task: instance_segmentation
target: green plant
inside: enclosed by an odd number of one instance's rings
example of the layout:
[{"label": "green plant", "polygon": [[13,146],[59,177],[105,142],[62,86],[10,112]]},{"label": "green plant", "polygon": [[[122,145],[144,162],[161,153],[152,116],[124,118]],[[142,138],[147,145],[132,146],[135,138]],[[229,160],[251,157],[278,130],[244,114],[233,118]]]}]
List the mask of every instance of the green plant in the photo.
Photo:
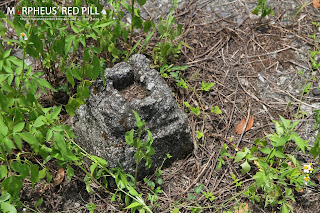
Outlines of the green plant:
[{"label": "green plant", "polygon": [[152,156],[155,152],[154,148],[152,147],[151,146],[153,142],[152,134],[149,129],[145,130],[147,134],[147,140],[145,141],[141,140],[143,128],[144,124],[145,126],[145,121],[140,119],[139,115],[133,110],[132,111],[136,120],[135,124],[138,129],[136,138],[134,138],[134,135],[136,131],[133,129],[132,130],[127,132],[125,136],[126,143],[130,146],[133,146],[137,150],[135,154],[134,153],[134,158],[136,159],[135,180],[135,185],[137,180],[138,168],[140,163],[144,158],[146,161],[145,167],[150,168],[152,163],[150,156]]},{"label": "green plant", "polygon": [[225,165],[225,158],[231,158],[231,156],[227,151],[228,147],[227,144],[223,144],[223,148],[222,146],[220,153],[220,157],[218,158],[217,159],[218,165],[217,163],[216,170],[218,170],[223,166],[221,165]]},{"label": "green plant", "polygon": [[[237,162],[243,159],[246,161],[242,164],[242,172],[245,173],[249,172],[251,168],[249,162],[252,160],[259,170],[253,177],[255,184],[251,185],[245,193],[250,199],[253,202],[264,202],[265,207],[269,205],[274,206],[279,204],[281,207],[281,212],[288,212],[288,209],[292,209],[289,200],[295,201],[292,192],[292,188],[298,191],[303,187],[306,181],[301,170],[301,164],[292,154],[286,151],[290,147],[295,146],[297,150],[305,152],[308,147],[308,141],[301,139],[293,129],[298,125],[298,121],[292,122],[280,116],[282,122],[274,121],[275,123],[276,132],[267,136],[266,139],[259,139],[255,140],[255,145],[251,149],[245,148],[244,151],[238,151],[234,161]],[[259,194],[259,189],[263,191]]]},{"label": "green plant", "polygon": [[206,91],[210,91],[210,89],[216,84],[214,83],[205,83],[203,80],[201,83],[201,90]]},{"label": "green plant", "polygon": [[253,9],[252,13],[258,16],[259,14],[261,18],[267,17],[265,16],[269,15],[274,16],[274,12],[270,6],[267,6],[266,0],[257,0],[257,4],[259,4]]}]

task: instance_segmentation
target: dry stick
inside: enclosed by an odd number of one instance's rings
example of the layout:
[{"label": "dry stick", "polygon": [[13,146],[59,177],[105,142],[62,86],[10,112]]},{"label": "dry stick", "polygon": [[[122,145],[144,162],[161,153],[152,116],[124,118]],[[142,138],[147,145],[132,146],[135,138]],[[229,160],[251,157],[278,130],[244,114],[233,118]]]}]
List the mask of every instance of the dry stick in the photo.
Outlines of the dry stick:
[{"label": "dry stick", "polygon": [[249,103],[248,112],[245,125],[243,129],[239,139],[237,143],[236,147],[239,147],[239,145],[241,141],[246,128],[250,117],[250,113],[251,109],[250,102]]},{"label": "dry stick", "polygon": [[213,152],[210,157],[208,161],[200,173],[197,177],[187,188],[188,189],[186,189],[180,194],[183,194],[187,192],[195,183],[197,183],[200,178],[206,170],[209,165],[210,164],[212,160],[215,155],[215,152]]},{"label": "dry stick", "polygon": [[233,106],[233,107],[230,117],[227,129],[225,136],[226,139],[227,137],[227,136],[230,126],[234,111],[236,102],[237,94],[238,87],[239,83],[236,85],[235,95],[233,103],[234,101]]}]

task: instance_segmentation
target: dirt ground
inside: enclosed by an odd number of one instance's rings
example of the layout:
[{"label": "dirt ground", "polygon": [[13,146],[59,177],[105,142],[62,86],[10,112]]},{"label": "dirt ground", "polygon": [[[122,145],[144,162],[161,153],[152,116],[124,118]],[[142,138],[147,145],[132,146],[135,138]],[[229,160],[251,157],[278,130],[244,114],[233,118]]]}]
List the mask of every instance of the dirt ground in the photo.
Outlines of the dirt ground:
[{"label": "dirt ground", "polygon": [[[238,194],[252,183],[252,173],[241,175],[239,163],[234,163],[229,159],[220,170],[216,171],[217,161],[223,144],[227,142],[231,154],[235,155],[234,144],[241,148],[250,147],[255,139],[264,137],[274,131],[273,119],[279,120],[279,114],[289,119],[298,119],[294,116],[299,110],[308,113],[299,117],[300,125],[297,131],[312,143],[317,133],[313,130],[314,120],[313,110],[318,109],[319,97],[311,92],[301,98],[305,82],[312,82],[311,89],[319,87],[319,70],[312,70],[308,51],[316,48],[316,43],[308,36],[320,32],[311,22],[320,20],[320,10],[313,8],[311,0],[306,5],[300,0],[293,1],[275,0],[270,2],[276,16],[261,19],[250,14],[256,1],[201,1],[189,0],[176,12],[177,22],[183,25],[184,32],[180,39],[193,48],[183,47],[180,57],[175,59],[175,65],[190,65],[188,69],[180,73],[194,89],[187,90],[177,87],[173,79],[166,79],[181,106],[186,101],[206,112],[206,116],[200,118],[189,112],[188,116],[194,139],[194,152],[184,160],[174,163],[171,167],[164,169],[162,192],[159,198],[160,207],[153,212],[167,212],[178,201],[183,203],[198,184],[204,184],[203,190],[213,192],[215,199],[212,203],[201,194],[189,205],[213,206],[201,212],[222,212],[231,209],[241,203],[249,203],[249,212],[280,212],[277,208],[266,208],[259,204],[252,204],[245,196]],[[43,191],[43,185],[33,187],[26,182],[20,198],[26,206],[34,207],[36,201],[42,197],[45,202],[40,206],[41,212],[89,212],[85,205],[92,202],[97,205],[97,212],[125,212],[118,203],[110,203],[110,197],[95,187],[92,195],[87,194],[83,180],[84,175],[79,171],[72,180],[65,179],[60,185]],[[319,186],[308,187],[303,193],[295,194],[294,212],[320,212]],[[254,115],[254,123],[252,128],[241,136],[236,134],[235,126],[249,115]],[[205,92],[200,89],[202,81],[217,83],[210,92]],[[243,184],[236,189],[229,172],[234,173]],[[218,106],[223,112],[219,115],[210,113],[211,106]],[[139,186],[139,193],[146,195],[149,191],[142,182]],[[198,140],[194,131],[204,131],[204,137]],[[300,153],[302,161],[310,163],[311,158]],[[188,212],[185,207],[179,212]],[[314,161],[315,168],[319,165]]]}]

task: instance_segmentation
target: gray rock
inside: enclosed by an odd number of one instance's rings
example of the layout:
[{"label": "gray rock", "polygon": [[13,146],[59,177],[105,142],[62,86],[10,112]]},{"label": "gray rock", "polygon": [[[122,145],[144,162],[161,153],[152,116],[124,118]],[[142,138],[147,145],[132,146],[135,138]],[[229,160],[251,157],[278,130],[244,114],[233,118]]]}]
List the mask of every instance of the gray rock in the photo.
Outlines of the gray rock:
[{"label": "gray rock", "polygon": [[161,78],[156,70],[150,68],[150,62],[145,56],[137,54],[133,56],[129,59],[128,63],[124,62],[117,64],[112,68],[108,68],[105,72],[106,83],[105,87],[101,78],[94,82],[90,89],[91,94],[86,104],[81,106],[77,111],[72,120],[74,133],[77,137],[76,142],[91,154],[96,155],[107,160],[110,167],[117,167],[120,163],[125,172],[133,174],[135,169],[135,161],[133,157],[135,152],[134,148],[127,146],[125,140],[125,133],[133,128],[135,120],[132,109],[136,111],[142,119],[146,121],[146,128],[149,128],[152,133],[154,140],[152,145],[155,149],[155,153],[152,157],[153,162],[150,170],[144,167],[145,161],[142,162],[139,169],[139,179],[154,172],[156,168],[160,166],[167,153],[173,156],[165,162],[168,165],[190,153],[193,148],[193,144],[190,129],[186,115],[183,112],[177,105],[170,89],[164,80]]}]

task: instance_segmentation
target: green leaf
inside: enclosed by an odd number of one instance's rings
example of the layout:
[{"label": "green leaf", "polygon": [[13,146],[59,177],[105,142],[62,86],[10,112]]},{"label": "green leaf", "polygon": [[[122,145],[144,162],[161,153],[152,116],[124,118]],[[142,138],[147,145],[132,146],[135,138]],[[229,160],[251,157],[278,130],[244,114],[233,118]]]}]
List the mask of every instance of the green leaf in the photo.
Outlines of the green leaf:
[{"label": "green leaf", "polygon": [[33,126],[37,128],[43,126],[45,123],[42,121],[46,118],[45,117],[41,115],[41,116],[38,117],[35,121],[33,125]]},{"label": "green leaf", "polygon": [[22,149],[22,141],[20,136],[16,134],[13,134],[13,138],[15,142],[15,143],[20,150]]},{"label": "green leaf", "polygon": [[2,211],[6,213],[17,213],[17,211],[15,207],[9,203],[8,202],[4,202],[0,204],[1,208]]},{"label": "green leaf", "polygon": [[280,209],[280,212],[283,213],[289,213],[289,211],[285,203],[283,203]]},{"label": "green leaf", "polygon": [[112,21],[108,21],[108,22],[97,25],[92,28],[105,28],[107,26],[111,25],[115,22],[113,19]]},{"label": "green leaf", "polygon": [[16,148],[12,140],[8,138],[6,138],[2,141],[4,141],[4,144],[7,152],[10,153],[11,153],[12,149],[15,149]]},{"label": "green leaf", "polygon": [[36,203],[35,207],[37,208],[37,207],[43,203],[43,198],[41,197]]},{"label": "green leaf", "polygon": [[21,122],[17,124],[16,124],[13,128],[12,132],[15,133],[20,132],[24,129],[25,123],[26,122]]},{"label": "green leaf", "polygon": [[18,161],[14,161],[11,165],[11,167],[12,169],[20,174],[22,178],[25,178],[29,173],[29,166]]},{"label": "green leaf", "polygon": [[38,145],[40,144],[38,140],[30,133],[29,132],[25,132],[23,133],[18,133],[22,138],[24,140],[30,144],[31,145]]},{"label": "green leaf", "polygon": [[193,108],[195,107],[190,107],[190,109],[194,114],[198,116],[198,114],[199,116],[201,112],[200,111],[199,107]]},{"label": "green leaf", "polygon": [[72,88],[74,88],[75,84],[74,79],[70,70],[71,69],[67,69],[65,75],[66,73],[66,77],[69,83],[71,84]]},{"label": "green leaf", "polygon": [[221,114],[222,112],[218,106],[215,106],[211,108],[211,113],[217,114]]},{"label": "green leaf", "polygon": [[60,114],[62,107],[62,105],[61,105],[58,107],[54,108],[53,113],[52,111],[51,118],[54,119],[59,119],[58,115]]},{"label": "green leaf", "polygon": [[150,27],[154,25],[153,21],[147,20],[146,20],[143,25],[143,32],[146,33],[150,28]]},{"label": "green leaf", "polygon": [[200,194],[202,190],[204,185],[202,184],[198,185],[194,190],[194,191],[196,194]]},{"label": "green leaf", "polygon": [[66,144],[64,138],[64,133],[61,134],[57,132],[54,132],[54,137],[58,146],[64,154],[65,153],[67,152],[67,150]]},{"label": "green leaf", "polygon": [[275,156],[281,158],[286,158],[287,156],[283,153],[280,151],[276,150],[275,152]]},{"label": "green leaf", "polygon": [[209,91],[211,88],[212,87],[216,84],[214,83],[205,83],[203,80],[201,84],[201,89],[204,91]]},{"label": "green leaf", "polygon": [[137,0],[137,1],[141,7],[142,6],[146,3],[146,0]]},{"label": "green leaf", "polygon": [[242,169],[241,170],[242,174],[246,174],[247,173],[251,170],[251,166],[249,164],[247,160],[242,164],[241,165]]},{"label": "green leaf", "polygon": [[57,92],[51,85],[51,84],[44,79],[40,78],[35,79],[37,80],[38,84],[47,88],[55,92]]},{"label": "green leaf", "polygon": [[98,162],[101,166],[106,167],[108,163],[107,162],[106,160],[101,158],[97,156],[91,156],[92,158]]},{"label": "green leaf", "polygon": [[277,143],[273,146],[277,147],[285,145],[288,140],[289,142],[290,136],[284,136],[286,137],[281,137],[277,138],[277,141],[274,141]]},{"label": "green leaf", "polygon": [[8,133],[8,128],[4,122],[3,121],[1,117],[0,119],[0,134],[3,134],[1,135],[6,136]]},{"label": "green leaf", "polygon": [[239,151],[238,151],[236,155],[234,163],[235,162],[237,162],[245,158],[246,156],[250,151],[246,146],[243,152]]},{"label": "green leaf", "polygon": [[30,174],[30,179],[32,182],[33,183],[37,183],[39,180],[39,166],[36,164],[34,164],[30,166],[31,176]]},{"label": "green leaf", "polygon": [[262,153],[266,154],[270,154],[271,150],[271,149],[267,147],[264,147],[259,149]]},{"label": "green leaf", "polygon": [[291,121],[282,117],[281,115],[280,118],[281,119],[284,126],[284,127],[288,129],[289,127],[290,129],[290,125]]},{"label": "green leaf", "polygon": [[141,28],[143,23],[143,22],[141,18],[137,16],[134,16],[132,20],[133,27],[137,29]]},{"label": "green leaf", "polygon": [[7,166],[5,165],[1,165],[0,168],[0,179],[2,179],[6,177],[7,175]]},{"label": "green leaf", "polygon": [[67,177],[70,181],[71,179],[74,175],[74,170],[69,164],[66,171]]},{"label": "green leaf", "polygon": [[204,133],[199,131],[196,131],[197,138],[199,139],[203,137],[204,137]]},{"label": "green leaf", "polygon": [[177,208],[171,211],[173,212],[170,213],[179,213],[179,210],[181,209]]},{"label": "green leaf", "polygon": [[308,143],[308,140],[304,141],[306,140],[304,140],[295,133],[293,133],[294,137],[294,140],[298,147],[305,153],[305,147]]},{"label": "green leaf", "polygon": [[8,193],[3,193],[0,198],[0,203],[4,202],[10,199],[11,197],[12,196]]},{"label": "green leaf", "polygon": [[134,202],[132,203],[124,209],[130,209],[138,207],[144,205],[138,202]]},{"label": "green leaf", "polygon": [[97,79],[100,73],[101,73],[101,69],[100,62],[97,56],[95,55],[93,55],[92,63],[93,67],[93,72],[92,70],[93,77],[92,75],[93,79]]}]

